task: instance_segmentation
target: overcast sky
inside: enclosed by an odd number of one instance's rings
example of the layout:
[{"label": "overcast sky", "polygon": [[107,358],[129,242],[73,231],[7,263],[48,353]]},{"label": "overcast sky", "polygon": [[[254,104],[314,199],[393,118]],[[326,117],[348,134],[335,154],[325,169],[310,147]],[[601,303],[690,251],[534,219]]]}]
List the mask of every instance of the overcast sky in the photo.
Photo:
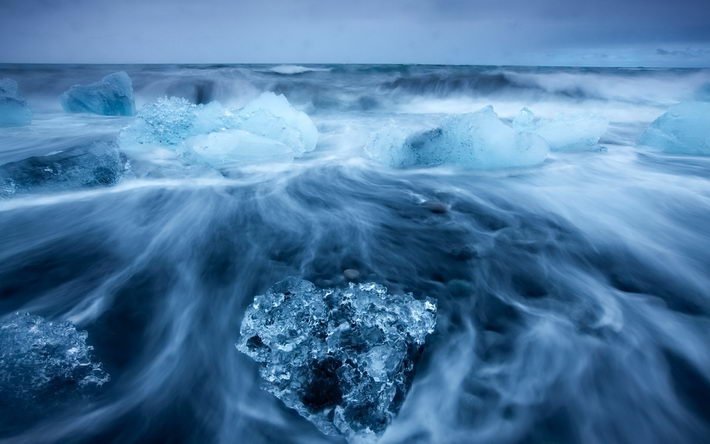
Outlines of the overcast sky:
[{"label": "overcast sky", "polygon": [[636,66],[710,66],[710,0],[305,0],[0,0],[0,62],[163,63],[417,63]]}]

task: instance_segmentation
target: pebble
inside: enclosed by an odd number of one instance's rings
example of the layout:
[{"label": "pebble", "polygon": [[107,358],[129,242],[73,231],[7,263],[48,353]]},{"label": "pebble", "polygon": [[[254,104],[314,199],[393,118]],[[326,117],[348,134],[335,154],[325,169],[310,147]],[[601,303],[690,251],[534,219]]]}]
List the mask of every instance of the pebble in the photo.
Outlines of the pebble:
[{"label": "pebble", "polygon": [[449,206],[443,202],[437,201],[426,201],[422,203],[422,206],[430,211],[435,214],[446,214],[449,210]]},{"label": "pebble", "polygon": [[350,268],[343,270],[343,275],[349,280],[355,280],[359,278],[360,274],[358,270]]}]

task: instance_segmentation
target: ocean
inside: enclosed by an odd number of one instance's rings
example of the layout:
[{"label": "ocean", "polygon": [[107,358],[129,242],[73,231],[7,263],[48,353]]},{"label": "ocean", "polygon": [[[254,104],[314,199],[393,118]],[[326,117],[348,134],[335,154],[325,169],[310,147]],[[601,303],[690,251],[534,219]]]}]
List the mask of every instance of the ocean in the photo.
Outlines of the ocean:
[{"label": "ocean", "polygon": [[[357,442],[358,437],[326,434],[266,389],[257,363],[235,348],[245,314],[255,297],[289,276],[304,279],[323,289],[376,282],[393,293],[437,301],[436,326],[419,355],[408,391],[378,439],[384,443],[704,443],[710,436],[710,157],[641,144],[651,123],[677,104],[710,102],[710,70],[392,65],[14,65],[0,65],[0,78],[15,79],[32,113],[31,125],[0,128],[0,209],[0,330],[16,332],[0,356],[0,441],[10,443],[161,442],[286,443]],[[64,112],[59,96],[74,84],[89,84],[120,70],[131,78],[138,117]],[[282,120],[269,120],[253,105],[254,124],[229,127],[232,117],[270,90],[290,107]],[[55,356],[62,339],[38,358],[26,354],[51,340],[31,336],[60,325],[78,344]],[[93,384],[66,373],[89,365],[95,362]],[[24,331],[16,313],[35,315],[34,327]],[[142,117],[152,131],[149,143],[135,122]],[[70,366],[77,347],[88,355]],[[707,129],[693,143],[708,143]],[[174,96],[186,99],[178,103],[159,100]]]}]

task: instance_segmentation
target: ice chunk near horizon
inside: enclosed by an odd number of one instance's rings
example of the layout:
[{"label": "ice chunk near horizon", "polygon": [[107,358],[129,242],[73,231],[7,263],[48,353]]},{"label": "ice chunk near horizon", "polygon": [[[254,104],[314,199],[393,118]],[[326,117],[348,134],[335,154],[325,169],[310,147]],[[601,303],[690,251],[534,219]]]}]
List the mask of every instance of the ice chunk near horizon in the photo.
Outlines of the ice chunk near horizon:
[{"label": "ice chunk near horizon", "polygon": [[145,106],[139,111],[136,121],[122,131],[119,139],[123,148],[135,149],[137,145],[150,145],[170,148],[185,159],[196,158],[213,166],[219,166],[232,163],[245,163],[276,160],[290,160],[314,149],[317,143],[318,131],[308,115],[293,108],[283,96],[270,93],[263,94],[239,110],[231,111],[214,102],[207,105],[195,105],[182,98],[164,98]]},{"label": "ice chunk near horizon", "polygon": [[75,85],[63,93],[60,98],[63,109],[67,112],[76,113],[90,113],[109,116],[130,116],[135,114],[135,107],[133,94],[132,81],[126,72],[121,71],[108,75],[98,82],[86,85]]},{"label": "ice chunk near horizon", "polygon": [[32,119],[32,113],[28,106],[26,101],[22,96],[20,92],[16,81],[9,78],[4,78],[0,80],[0,127],[6,127],[25,126],[30,124]]},{"label": "ice chunk near horizon", "polygon": [[274,285],[263,294],[256,296],[244,315],[237,349],[258,363],[264,388],[327,434],[344,436],[349,440],[374,440],[381,435],[398,412],[412,383],[416,365],[427,336],[433,332],[436,324],[436,301],[430,298],[418,301],[410,294],[390,294],[385,287],[373,283],[351,284],[346,288],[320,289],[310,282],[295,278],[289,278]]},{"label": "ice chunk near horizon", "polygon": [[313,67],[309,67],[297,65],[279,65],[273,67],[268,70],[278,74],[286,75],[290,75],[301,74],[309,72],[327,72],[332,70],[329,68]]},{"label": "ice chunk near horizon", "polygon": [[32,408],[35,402],[47,407],[46,403],[59,401],[75,395],[89,395],[109,381],[111,377],[102,369],[102,364],[93,359],[93,347],[87,344],[87,333],[76,329],[72,323],[63,321],[53,322],[28,313],[16,313],[0,320],[0,399],[12,409]]},{"label": "ice chunk near horizon", "polygon": [[671,107],[663,114],[651,123],[639,139],[639,144],[660,149],[668,154],[710,155],[710,102],[686,102]]},{"label": "ice chunk near horizon", "polygon": [[449,117],[439,127],[406,136],[401,130],[391,126],[375,136],[365,149],[370,157],[395,168],[425,167],[443,165],[455,165],[475,169],[496,169],[532,166],[544,162],[549,150],[547,143],[533,132],[514,128],[501,120],[490,105],[476,112]]},{"label": "ice chunk near horizon", "polygon": [[608,129],[608,121],[600,117],[592,115],[561,115],[552,119],[538,118],[528,109],[524,107],[513,121],[513,127],[521,131],[527,131],[535,133],[544,139],[552,151],[559,151],[580,150],[598,148],[600,139]]},{"label": "ice chunk near horizon", "polygon": [[37,191],[58,191],[83,188],[89,188],[116,185],[128,170],[128,160],[118,149],[114,142],[106,141],[100,141],[92,144],[45,156],[36,156],[0,165],[0,198]]}]

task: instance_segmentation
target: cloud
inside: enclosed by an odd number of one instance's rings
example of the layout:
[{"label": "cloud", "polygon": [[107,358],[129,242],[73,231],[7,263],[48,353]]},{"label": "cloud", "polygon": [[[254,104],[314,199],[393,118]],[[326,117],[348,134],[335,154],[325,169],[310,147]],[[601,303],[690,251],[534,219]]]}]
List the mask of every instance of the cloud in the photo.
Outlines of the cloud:
[{"label": "cloud", "polygon": [[[606,47],[604,54],[615,54],[615,48],[634,47],[652,44],[662,50],[674,49],[679,45],[691,48],[710,42],[710,11],[705,0],[626,0],[597,0],[593,2],[578,0],[435,0],[262,0],[258,1],[226,0],[121,0],[0,0],[0,61],[70,62],[281,62],[500,63],[514,63],[530,54],[585,52],[589,48]],[[700,53],[693,60],[709,59],[708,54]],[[655,58],[669,56],[651,51]],[[638,64],[643,60],[629,60],[629,64]]]}]

